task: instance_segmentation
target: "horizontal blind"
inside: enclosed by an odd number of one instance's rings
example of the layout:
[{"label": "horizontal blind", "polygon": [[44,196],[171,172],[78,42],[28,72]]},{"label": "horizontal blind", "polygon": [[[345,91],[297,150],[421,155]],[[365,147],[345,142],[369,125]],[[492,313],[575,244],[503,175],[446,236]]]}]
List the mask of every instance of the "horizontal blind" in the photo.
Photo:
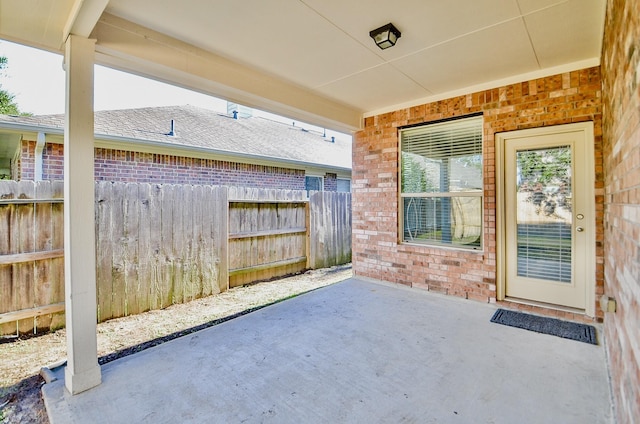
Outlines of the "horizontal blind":
[{"label": "horizontal blind", "polygon": [[401,133],[402,168],[403,188],[403,193],[432,192],[446,193],[451,192],[478,191],[482,189],[482,116],[481,116],[404,129]]},{"label": "horizontal blind", "polygon": [[417,127],[402,130],[402,151],[422,156],[434,160],[482,154],[482,116],[462,119]]},{"label": "horizontal blind", "polygon": [[572,276],[572,150],[570,145],[536,149],[517,150],[516,154],[517,176],[517,253],[517,276],[570,283]]}]

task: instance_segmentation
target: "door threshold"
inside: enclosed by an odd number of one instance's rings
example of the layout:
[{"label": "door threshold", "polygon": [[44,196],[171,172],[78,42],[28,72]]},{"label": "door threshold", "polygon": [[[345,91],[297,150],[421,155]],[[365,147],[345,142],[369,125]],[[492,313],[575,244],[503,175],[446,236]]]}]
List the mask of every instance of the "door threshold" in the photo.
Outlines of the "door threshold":
[{"label": "door threshold", "polygon": [[524,305],[541,308],[571,313],[578,315],[582,315],[587,317],[585,309],[574,308],[560,305],[553,304],[542,302],[519,298],[511,297],[507,297],[502,301],[509,302]]}]

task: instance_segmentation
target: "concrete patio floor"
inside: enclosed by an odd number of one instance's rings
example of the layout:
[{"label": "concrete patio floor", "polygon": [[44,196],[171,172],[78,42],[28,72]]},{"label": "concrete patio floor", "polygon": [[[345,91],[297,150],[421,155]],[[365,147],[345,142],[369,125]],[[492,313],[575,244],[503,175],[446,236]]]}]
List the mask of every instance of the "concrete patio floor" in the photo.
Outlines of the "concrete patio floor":
[{"label": "concrete patio floor", "polygon": [[490,323],[496,305],[483,304],[355,278],[264,308],[264,309],[104,365],[102,385],[75,396],[68,395],[61,379],[43,386],[43,394],[51,423],[397,423],[609,423],[612,419],[610,397],[602,340],[597,346]]}]

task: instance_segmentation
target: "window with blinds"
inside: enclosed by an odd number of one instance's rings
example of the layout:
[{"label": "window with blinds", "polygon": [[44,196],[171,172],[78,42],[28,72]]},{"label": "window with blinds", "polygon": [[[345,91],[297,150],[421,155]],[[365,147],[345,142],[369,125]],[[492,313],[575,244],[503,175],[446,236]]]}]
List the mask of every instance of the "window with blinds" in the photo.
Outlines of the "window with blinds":
[{"label": "window with blinds", "polygon": [[473,117],[403,129],[400,133],[401,156],[400,170],[402,242],[441,245],[473,249],[482,249],[483,166],[482,159],[482,116]]}]

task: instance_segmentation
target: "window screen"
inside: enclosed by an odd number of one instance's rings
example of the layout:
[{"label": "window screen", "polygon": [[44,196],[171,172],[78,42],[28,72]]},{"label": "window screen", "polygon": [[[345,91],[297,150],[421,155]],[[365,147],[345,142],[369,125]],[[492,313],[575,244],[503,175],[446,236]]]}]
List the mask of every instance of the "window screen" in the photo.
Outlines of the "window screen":
[{"label": "window screen", "polygon": [[402,241],[412,243],[446,245],[475,249],[481,249],[482,233],[483,179],[482,174],[482,117],[473,117],[400,130],[400,138],[401,146],[400,169],[402,232]]}]

